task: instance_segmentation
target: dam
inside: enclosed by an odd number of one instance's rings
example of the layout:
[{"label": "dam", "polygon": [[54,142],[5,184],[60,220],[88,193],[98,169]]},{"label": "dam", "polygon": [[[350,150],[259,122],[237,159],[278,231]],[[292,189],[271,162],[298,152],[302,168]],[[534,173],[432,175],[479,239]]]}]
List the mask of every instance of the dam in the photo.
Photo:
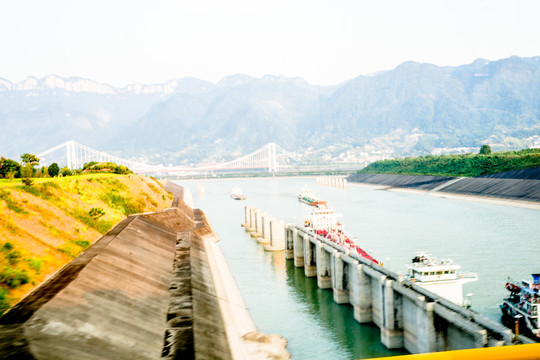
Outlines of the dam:
[{"label": "dam", "polygon": [[210,226],[203,212],[190,206],[189,194],[182,187],[168,182],[164,187],[175,195],[171,208],[163,211],[129,216],[121,222],[79,256],[61,269],[14,306],[0,318],[0,359],[162,359],[197,358],[228,359],[290,358],[285,349],[286,341],[277,335],[266,335],[257,331],[217,244],[218,238]]},{"label": "dam", "polygon": [[[318,286],[316,277],[305,277],[304,268],[294,267],[294,260],[285,260],[283,252],[264,252],[264,246],[252,240],[238,224],[244,220],[245,204],[255,204],[289,224],[305,216],[306,206],[298,203],[296,196],[305,184],[314,185],[314,179],[291,179],[256,179],[203,181],[206,191],[205,198],[197,194],[198,181],[187,181],[180,184],[192,190],[194,201],[204,214],[194,211],[193,215],[180,202],[181,219],[192,219],[183,224],[176,224],[181,231],[172,231],[175,239],[180,237],[179,233],[194,227],[196,213],[198,222],[211,220],[212,229],[219,235],[221,248],[246,304],[238,308],[248,308],[257,329],[266,334],[280,334],[288,340],[287,347],[293,359],[355,359],[400,354],[405,352],[391,351],[381,344],[379,328],[354,319],[353,304],[336,305],[332,289],[321,290]],[[504,279],[515,270],[524,272],[529,265],[535,263],[530,246],[526,248],[518,246],[525,239],[534,247],[538,242],[537,212],[479,203],[466,203],[407,194],[373,190],[349,184],[348,191],[332,188],[316,188],[317,193],[326,199],[332,199],[332,205],[347,215],[344,219],[347,230],[359,236],[363,244],[393,272],[398,272],[402,262],[408,261],[416,249],[421,248],[453,258],[467,270],[478,272],[480,279],[474,290],[473,308],[490,319],[496,319],[503,286],[498,279]],[[158,311],[146,314],[146,316],[164,317],[155,336],[154,348],[162,357],[170,299],[165,300]],[[230,188],[240,185],[248,196],[247,202],[235,202],[229,198]],[[521,265],[506,261],[500,255],[510,247]],[[2,324],[2,338],[17,326]],[[168,291],[172,284],[166,275],[161,286]],[[26,347],[31,349],[34,340],[25,335]],[[141,218],[155,228],[157,220]],[[28,323],[18,328],[24,335]],[[136,256],[139,252],[129,251],[126,256]],[[471,233],[476,241],[468,246]],[[431,242],[433,234],[437,234],[437,242]],[[170,245],[172,253],[181,254]],[[146,358],[141,353],[134,358]],[[25,343],[18,340],[10,345]],[[112,299],[112,293],[103,293]],[[453,246],[445,247],[451,241]],[[175,260],[165,260],[172,264]],[[184,310],[189,314],[189,306]],[[127,298],[136,298],[131,294]]]},{"label": "dam", "polygon": [[284,250],[285,258],[294,262],[294,266],[304,268],[305,277],[315,277],[319,288],[332,290],[334,301],[338,304],[351,304],[354,309],[354,318],[360,323],[373,323],[380,328],[381,341],[388,349],[405,348],[412,354],[453,350],[511,345],[517,342],[532,345],[533,341],[522,336],[517,340],[511,330],[502,325],[481,316],[425,289],[412,281],[404,279],[380,265],[361,256],[355,252],[349,251],[344,247],[298,225],[289,225],[285,227],[285,233],[276,231],[277,226],[283,226],[283,222],[278,220],[264,221],[268,216],[260,210],[246,205],[244,227],[256,238],[270,232],[270,245],[264,248],[269,251]]}]

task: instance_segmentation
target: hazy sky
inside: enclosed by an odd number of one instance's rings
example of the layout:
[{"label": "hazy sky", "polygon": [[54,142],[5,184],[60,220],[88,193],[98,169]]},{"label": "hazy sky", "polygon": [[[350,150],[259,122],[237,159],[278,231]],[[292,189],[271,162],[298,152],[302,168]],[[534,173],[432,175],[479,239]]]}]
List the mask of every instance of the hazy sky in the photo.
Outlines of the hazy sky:
[{"label": "hazy sky", "polygon": [[516,55],[527,57],[540,55],[540,0],[412,0],[275,0],[271,1],[247,0],[96,0],[88,1],[66,0],[0,0],[0,77],[16,83],[30,76],[42,77],[49,74],[85,77],[119,87],[136,82],[157,83],[188,76],[216,82],[226,75],[242,73],[257,77],[267,74],[301,77],[313,84],[324,85],[336,84],[363,74],[390,69],[407,60],[444,65],[457,65],[470,63],[479,57],[494,60]]}]

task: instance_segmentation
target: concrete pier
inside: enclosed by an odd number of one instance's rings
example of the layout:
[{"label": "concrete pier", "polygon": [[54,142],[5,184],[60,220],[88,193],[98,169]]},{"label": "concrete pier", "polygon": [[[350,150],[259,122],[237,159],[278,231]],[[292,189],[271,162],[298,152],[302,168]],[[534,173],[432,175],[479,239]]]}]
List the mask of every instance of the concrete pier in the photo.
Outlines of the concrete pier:
[{"label": "concrete pier", "polygon": [[266,213],[264,213],[262,217],[262,235],[259,237],[258,242],[264,245],[267,245],[271,243],[271,221],[275,220],[273,216],[271,216]]},{"label": "concrete pier", "polygon": [[316,178],[316,184],[322,186],[326,186],[333,187],[341,189],[346,189],[347,187],[347,178],[339,176],[322,176]]},{"label": "concrete pier", "polygon": [[[297,225],[288,225],[286,231],[286,258],[293,259],[295,267],[304,267],[304,274],[309,277],[317,276],[317,285],[322,289],[331,289],[335,303],[341,304],[349,303],[353,306],[355,319],[361,323],[373,323],[379,327],[381,332],[381,343],[390,349],[404,348],[413,353],[421,353],[505,345],[513,345],[511,333],[506,327],[481,316],[433,293],[412,282],[403,279],[397,274],[354,253],[347,254],[341,246],[314,234]],[[534,343],[530,339],[520,336],[520,343]]]},{"label": "concrete pier", "polygon": [[283,221],[277,220],[271,220],[269,224],[270,234],[270,244],[264,247],[266,251],[282,251],[285,249],[286,243],[285,225]]}]

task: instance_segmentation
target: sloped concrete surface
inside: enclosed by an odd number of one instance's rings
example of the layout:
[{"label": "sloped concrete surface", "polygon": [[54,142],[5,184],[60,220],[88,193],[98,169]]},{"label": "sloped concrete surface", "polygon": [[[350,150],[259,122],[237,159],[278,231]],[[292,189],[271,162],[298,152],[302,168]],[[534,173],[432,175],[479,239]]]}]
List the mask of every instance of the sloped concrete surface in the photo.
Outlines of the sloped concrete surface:
[{"label": "sloped concrete surface", "polygon": [[457,182],[455,177],[420,176],[408,175],[374,174],[353,174],[346,179],[350,182],[354,182],[382,186],[389,188],[405,188],[415,190],[428,191],[432,191],[440,188],[441,193],[445,193],[514,200],[518,200],[532,202],[540,202],[540,168],[528,169],[492,174],[479,177],[465,178],[460,178]]},{"label": "sloped concrete surface", "polygon": [[288,359],[285,340],[276,335],[264,335],[256,331],[217,244],[217,239],[202,211],[192,209],[184,201],[184,189],[170,182],[165,188],[174,194],[173,206],[165,211],[131,216],[120,223],[78,257],[59,271],[17,304],[0,318],[0,359],[256,359],[261,358]]}]

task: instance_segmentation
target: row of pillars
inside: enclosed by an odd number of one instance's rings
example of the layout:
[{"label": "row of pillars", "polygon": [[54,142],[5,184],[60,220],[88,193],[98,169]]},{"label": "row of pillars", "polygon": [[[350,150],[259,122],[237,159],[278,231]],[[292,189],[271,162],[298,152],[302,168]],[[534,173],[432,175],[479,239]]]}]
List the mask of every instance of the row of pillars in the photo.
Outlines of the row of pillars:
[{"label": "row of pillars", "polygon": [[252,206],[245,206],[245,221],[242,225],[250,234],[254,238],[261,244],[264,245],[264,249],[267,251],[283,251],[285,248],[285,224],[282,220],[278,220],[267,213],[259,209]]},{"label": "row of pillars", "polygon": [[347,187],[347,179],[342,177],[330,176],[322,176],[316,178],[316,184],[318,185],[325,186],[334,187],[342,189],[346,189]]},{"label": "row of pillars", "polygon": [[490,320],[481,320],[478,315],[442,299],[413,284],[403,283],[396,274],[369,261],[351,254],[346,254],[340,246],[311,233],[296,225],[285,223],[252,206],[246,206],[244,228],[268,251],[283,251],[286,259],[294,261],[295,266],[303,269],[306,277],[316,277],[319,288],[332,290],[335,303],[350,304],[354,310],[354,318],[360,323],[375,323],[381,330],[381,343],[390,349],[404,348],[411,353],[421,353],[473,348],[510,345],[513,337],[511,331],[502,327],[496,330],[499,335],[494,337],[490,336],[487,329],[494,333],[494,326],[479,325],[478,320],[487,324]]},{"label": "row of pillars", "polygon": [[[360,323],[374,323],[381,329],[381,343],[390,349],[404,348],[413,353],[421,353],[490,346],[500,346],[507,342],[488,339],[487,330],[440,304],[437,300],[413,289],[388,275],[389,271],[366,260],[347,255],[338,245],[329,242],[294,225],[289,225],[286,230],[285,258],[293,260],[296,267],[303,267],[305,276],[316,277],[318,286],[322,289],[330,289],[333,293],[334,301],[339,304],[351,304],[354,310],[354,318]],[[512,337],[508,333],[503,335],[507,340]]]}]

